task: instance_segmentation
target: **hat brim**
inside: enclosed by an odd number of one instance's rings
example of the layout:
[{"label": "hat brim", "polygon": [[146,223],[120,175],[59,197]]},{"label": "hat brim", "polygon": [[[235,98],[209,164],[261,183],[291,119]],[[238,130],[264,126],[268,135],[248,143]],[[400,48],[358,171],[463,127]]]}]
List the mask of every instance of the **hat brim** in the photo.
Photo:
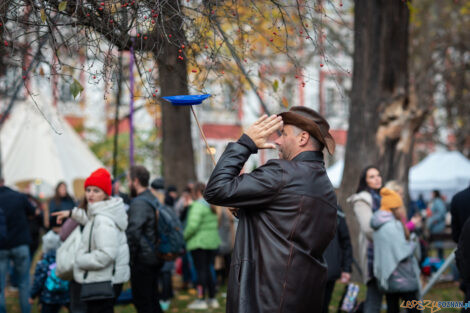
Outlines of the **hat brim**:
[{"label": "hat brim", "polygon": [[290,124],[298,127],[306,131],[315,138],[325,145],[330,155],[334,154],[335,148],[335,142],[333,138],[329,132],[326,132],[326,134],[323,134],[320,128],[317,123],[313,120],[291,111],[287,111],[289,112],[284,112],[277,115],[281,116],[284,124]]}]

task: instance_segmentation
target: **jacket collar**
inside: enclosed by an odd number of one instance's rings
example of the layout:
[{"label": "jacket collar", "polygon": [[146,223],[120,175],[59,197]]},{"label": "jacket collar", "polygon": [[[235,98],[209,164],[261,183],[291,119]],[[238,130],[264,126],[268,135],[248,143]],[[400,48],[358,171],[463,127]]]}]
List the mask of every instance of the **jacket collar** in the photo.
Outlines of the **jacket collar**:
[{"label": "jacket collar", "polygon": [[324,162],[323,153],[320,151],[305,151],[300,153],[291,160],[294,161],[318,161],[323,163]]},{"label": "jacket collar", "polygon": [[4,185],[5,186],[1,186],[0,188],[0,192],[5,191],[7,191],[12,190],[10,188]]}]

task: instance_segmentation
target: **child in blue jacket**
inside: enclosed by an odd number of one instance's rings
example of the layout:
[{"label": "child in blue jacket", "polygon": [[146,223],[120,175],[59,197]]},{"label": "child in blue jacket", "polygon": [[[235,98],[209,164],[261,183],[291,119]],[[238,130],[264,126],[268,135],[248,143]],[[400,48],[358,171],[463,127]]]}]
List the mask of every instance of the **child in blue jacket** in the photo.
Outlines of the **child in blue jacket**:
[{"label": "child in blue jacket", "polygon": [[60,245],[60,238],[58,234],[60,230],[60,226],[56,224],[56,219],[54,216],[51,220],[51,230],[43,236],[43,258],[37,263],[34,276],[34,280],[29,301],[32,305],[35,298],[39,296],[41,307],[41,313],[58,313],[63,305],[67,307],[70,301],[69,296],[69,282],[58,278],[55,273],[56,261],[56,251]]}]

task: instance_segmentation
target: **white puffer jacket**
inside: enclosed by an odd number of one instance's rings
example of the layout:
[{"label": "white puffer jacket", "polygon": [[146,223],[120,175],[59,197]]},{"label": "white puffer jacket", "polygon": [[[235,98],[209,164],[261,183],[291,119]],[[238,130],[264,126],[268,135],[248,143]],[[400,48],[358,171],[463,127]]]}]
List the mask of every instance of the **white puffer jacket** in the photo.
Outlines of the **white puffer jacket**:
[{"label": "white puffer jacket", "polygon": [[[74,280],[80,283],[85,283],[107,281],[112,280],[113,284],[123,283],[129,280],[130,276],[129,259],[129,250],[125,233],[128,223],[127,216],[122,199],[117,197],[107,200],[89,204],[87,212],[80,208],[74,208],[72,212],[72,218],[81,224],[85,226],[83,230],[80,244],[75,256],[74,269]],[[93,224],[91,240],[91,253],[89,249],[90,232]],[[88,271],[87,278],[83,277],[86,271]],[[115,274],[111,274],[115,265]]]}]

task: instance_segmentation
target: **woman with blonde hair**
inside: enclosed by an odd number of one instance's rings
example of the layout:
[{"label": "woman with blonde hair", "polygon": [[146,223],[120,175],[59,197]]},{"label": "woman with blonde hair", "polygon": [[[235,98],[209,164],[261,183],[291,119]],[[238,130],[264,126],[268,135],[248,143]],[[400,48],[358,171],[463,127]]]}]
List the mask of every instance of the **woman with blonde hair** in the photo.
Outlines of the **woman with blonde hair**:
[{"label": "woman with blonde hair", "polygon": [[[397,213],[400,217],[401,220],[409,231],[413,231],[417,228],[421,227],[422,223],[422,219],[420,214],[418,213],[411,217],[411,218],[408,222],[407,216],[408,216],[407,212],[407,208],[404,206],[402,206]],[[395,192],[403,199],[404,197],[404,188],[402,184],[395,180],[390,180],[392,181],[388,181],[385,185],[385,188],[387,188]]]},{"label": "woman with blonde hair", "polygon": [[[410,233],[402,219],[403,201],[398,193],[385,187],[380,190],[381,200],[381,205],[379,210],[374,213],[370,223],[373,230],[374,258],[373,270],[380,290],[385,293],[387,302],[387,313],[399,313],[399,299],[406,301],[417,300],[416,294],[419,289],[419,268],[415,253],[418,247],[416,243],[410,240]],[[417,312],[417,309],[409,309],[408,312]]]}]

